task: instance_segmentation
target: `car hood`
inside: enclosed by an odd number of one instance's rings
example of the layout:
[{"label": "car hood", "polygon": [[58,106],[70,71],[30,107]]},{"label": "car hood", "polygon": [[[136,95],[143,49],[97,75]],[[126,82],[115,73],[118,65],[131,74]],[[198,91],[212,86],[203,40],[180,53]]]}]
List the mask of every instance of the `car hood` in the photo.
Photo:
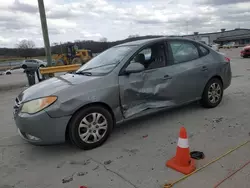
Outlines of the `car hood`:
[{"label": "car hood", "polygon": [[23,102],[38,98],[39,98],[52,95],[58,92],[66,89],[75,85],[90,81],[91,80],[96,79],[99,77],[89,76],[80,75],[72,74],[64,74],[66,75],[57,76],[41,82],[30,87],[25,90],[21,93],[19,94],[18,99],[19,101]]}]

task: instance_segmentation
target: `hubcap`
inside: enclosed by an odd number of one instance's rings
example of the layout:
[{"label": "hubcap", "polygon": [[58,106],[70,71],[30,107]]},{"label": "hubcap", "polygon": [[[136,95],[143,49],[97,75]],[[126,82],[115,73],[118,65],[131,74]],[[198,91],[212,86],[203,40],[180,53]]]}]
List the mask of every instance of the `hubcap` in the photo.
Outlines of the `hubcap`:
[{"label": "hubcap", "polygon": [[215,103],[216,103],[220,100],[221,96],[221,88],[219,84],[218,83],[214,83],[210,85],[208,92],[208,98],[210,102],[214,104]]},{"label": "hubcap", "polygon": [[82,140],[87,143],[95,143],[102,139],[106,133],[107,132],[108,124],[107,120],[102,114],[98,113],[91,113],[87,115],[82,119],[80,124],[78,130],[79,135]]}]

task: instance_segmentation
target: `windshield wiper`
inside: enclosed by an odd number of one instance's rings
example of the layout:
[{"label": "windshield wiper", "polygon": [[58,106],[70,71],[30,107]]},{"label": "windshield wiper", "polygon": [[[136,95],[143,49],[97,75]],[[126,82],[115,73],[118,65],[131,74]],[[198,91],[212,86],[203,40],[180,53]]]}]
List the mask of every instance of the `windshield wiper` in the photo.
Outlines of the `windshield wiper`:
[{"label": "windshield wiper", "polygon": [[94,69],[107,66],[110,65],[117,64],[119,63],[109,63],[111,64],[107,64],[103,65],[90,68],[88,68],[82,71],[84,71],[90,70]]},{"label": "windshield wiper", "polygon": [[88,76],[92,76],[92,73],[90,72],[82,71],[78,71],[80,72],[75,72],[75,74],[83,75]]}]

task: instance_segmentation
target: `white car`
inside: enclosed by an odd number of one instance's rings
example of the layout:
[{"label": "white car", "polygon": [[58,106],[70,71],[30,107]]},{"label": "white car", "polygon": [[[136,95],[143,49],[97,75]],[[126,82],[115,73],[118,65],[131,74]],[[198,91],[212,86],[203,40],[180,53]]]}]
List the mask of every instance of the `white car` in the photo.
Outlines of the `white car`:
[{"label": "white car", "polygon": [[211,47],[213,50],[218,51],[219,51],[219,44],[212,44]]},{"label": "white car", "polygon": [[14,73],[14,74],[17,73],[18,74],[19,73],[23,73],[22,69],[19,67],[14,67],[10,69],[9,69],[4,72],[3,71],[3,75],[10,75]]},{"label": "white car", "polygon": [[37,59],[27,59],[23,61],[21,65],[22,68],[24,69],[28,67],[38,67],[36,66],[41,67],[45,67],[47,66],[47,62]]},{"label": "white car", "polygon": [[235,42],[230,42],[225,44],[221,47],[229,49],[232,48],[237,48],[238,47]]},{"label": "white car", "polygon": [[7,70],[2,74],[7,75],[8,75],[12,74],[12,70],[10,69],[8,70]]}]

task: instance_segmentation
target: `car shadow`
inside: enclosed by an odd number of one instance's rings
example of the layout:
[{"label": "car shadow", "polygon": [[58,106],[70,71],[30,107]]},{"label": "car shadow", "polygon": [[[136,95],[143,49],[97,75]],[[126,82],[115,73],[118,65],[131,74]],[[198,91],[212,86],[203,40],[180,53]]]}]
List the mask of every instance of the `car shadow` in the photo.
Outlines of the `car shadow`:
[{"label": "car shadow", "polygon": [[[172,119],[176,117],[176,118],[181,114],[193,112],[201,110],[208,110],[203,108],[197,103],[199,102],[195,102],[190,104],[183,106],[170,109],[167,109],[156,112],[149,115],[138,117],[135,118],[124,122],[117,125],[114,129],[111,136],[107,141],[108,142],[104,143],[105,147],[108,147],[110,143],[115,142],[123,137],[128,135],[134,131],[136,127],[136,129],[141,129],[139,128],[145,129],[149,128],[151,126],[160,126],[160,124],[158,125],[154,123],[156,122],[160,119],[161,121],[163,117],[165,122],[167,125],[168,117]],[[32,154],[33,156],[36,155],[39,159],[39,156],[46,156],[47,159],[51,158],[55,158],[59,156],[58,154],[63,155],[70,155],[82,152],[86,152],[88,151],[81,150],[79,149],[69,142],[66,142],[68,143],[54,145],[42,146],[38,146],[26,145],[26,147],[25,151],[27,155]],[[94,150],[95,150],[99,148],[95,148]]]},{"label": "car shadow", "polygon": [[169,109],[164,109],[156,112],[132,119],[126,121],[117,125],[114,130],[112,134],[112,137],[120,137],[119,133],[124,132],[134,131],[132,130],[136,127],[137,129],[139,126],[143,128],[147,128],[149,126],[156,126],[158,125],[154,123],[159,119],[162,119],[164,116],[164,121],[169,120],[166,118],[170,117],[169,118],[171,117],[171,119],[176,117],[184,113],[189,113],[190,111],[207,110],[203,108],[202,108],[198,102],[194,102],[187,105],[177,107]]}]

